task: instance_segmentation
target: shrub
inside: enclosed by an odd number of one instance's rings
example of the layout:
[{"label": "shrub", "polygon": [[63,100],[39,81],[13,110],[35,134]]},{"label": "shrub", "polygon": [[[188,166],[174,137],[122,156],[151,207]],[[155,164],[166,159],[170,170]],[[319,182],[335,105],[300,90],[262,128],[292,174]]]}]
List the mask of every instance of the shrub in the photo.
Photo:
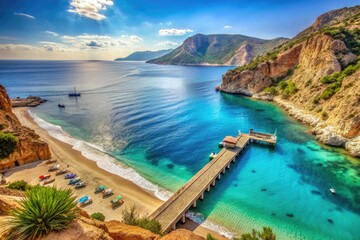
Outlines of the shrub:
[{"label": "shrub", "polygon": [[69,189],[58,189],[54,187],[45,187],[35,186],[26,192],[26,197],[19,201],[20,207],[15,209],[12,213],[12,217],[8,223],[11,227],[9,235],[9,239],[36,239],[46,235],[53,231],[60,231],[66,228],[71,221],[75,219],[77,214],[75,198],[73,196],[73,192]]},{"label": "shrub", "polygon": [[98,212],[96,213],[91,214],[91,217],[94,219],[96,219],[103,222],[105,219],[105,217],[102,213]]},{"label": "shrub", "polygon": [[210,234],[207,234],[206,239],[207,240],[218,240]]},{"label": "shrub", "polygon": [[23,180],[19,180],[19,181],[12,182],[8,184],[7,188],[23,191],[25,191],[31,189],[32,186],[28,184],[28,183]]},{"label": "shrub", "polygon": [[272,86],[273,87],[268,87],[263,90],[265,91],[263,92],[268,93],[273,96],[277,94],[277,90],[276,87]]},{"label": "shrub", "polygon": [[12,153],[13,153],[16,148],[17,142],[17,138],[10,133],[0,133],[0,159],[2,159],[7,157]]},{"label": "shrub", "polygon": [[263,227],[263,229],[261,232],[254,229],[253,229],[251,233],[242,234],[241,237],[242,238],[234,238],[234,240],[276,240],[276,235],[273,233],[271,228],[267,227]]},{"label": "shrub", "polygon": [[288,86],[288,83],[284,81],[281,81],[279,84],[280,89],[283,90]]},{"label": "shrub", "polygon": [[352,118],[356,116],[354,115],[356,114],[352,113],[348,115],[347,118],[347,119],[351,119]]},{"label": "shrub", "polygon": [[328,117],[328,116],[327,112],[323,112],[322,115],[322,119],[327,119]]},{"label": "shrub", "polygon": [[162,234],[161,229],[161,225],[158,221],[154,220],[151,220],[145,217],[141,218],[139,216],[137,212],[136,211],[136,207],[133,205],[130,209],[126,208],[122,211],[123,219],[123,223],[130,225],[136,226],[149,230],[154,233],[157,234]]}]

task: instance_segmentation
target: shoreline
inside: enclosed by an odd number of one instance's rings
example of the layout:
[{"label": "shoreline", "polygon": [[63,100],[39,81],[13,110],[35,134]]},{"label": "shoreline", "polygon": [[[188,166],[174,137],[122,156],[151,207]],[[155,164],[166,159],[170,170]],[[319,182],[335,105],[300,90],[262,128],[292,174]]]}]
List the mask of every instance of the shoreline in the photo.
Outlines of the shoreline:
[{"label": "shoreline", "polygon": [[[81,178],[87,182],[87,187],[75,191],[77,197],[88,195],[93,196],[94,203],[84,208],[88,213],[101,212],[106,216],[106,220],[121,220],[121,211],[126,207],[128,208],[135,205],[140,215],[148,215],[160,206],[163,202],[151,193],[142,188],[131,181],[124,178],[116,174],[107,171],[98,166],[96,162],[86,157],[79,151],[69,144],[61,141],[53,137],[44,129],[36,123],[29,113],[27,108],[14,108],[13,111],[18,118],[22,125],[33,129],[44,141],[48,143],[52,154],[52,158],[58,160],[55,164],[61,164],[62,169],[69,165],[70,171],[78,174]],[[50,165],[45,165],[45,162],[34,162],[27,166],[19,169],[15,169],[10,172],[6,178],[10,181],[14,181],[23,179],[31,184],[38,184],[38,175],[47,174],[47,169]],[[105,185],[110,188],[114,189],[114,195],[119,194],[123,195],[125,202],[122,206],[114,210],[109,207],[109,202],[111,198],[103,198],[93,193],[93,189],[99,185]],[[184,228],[204,237],[209,233],[220,240],[228,239],[218,233],[202,226],[188,219],[184,225],[179,225],[179,228]],[[63,180],[63,176],[56,176],[53,185],[60,187],[68,187],[67,181]]]},{"label": "shoreline", "polygon": [[292,117],[300,123],[312,128],[306,133],[313,135],[319,143],[324,144],[328,146],[344,149],[347,154],[352,157],[356,158],[360,158],[360,136],[355,137],[350,139],[344,137],[339,133],[337,132],[335,126],[327,125],[324,121],[300,108],[290,102],[283,100],[278,97],[268,96],[261,96],[258,94],[248,95],[244,93],[236,92],[230,92],[220,89],[219,91],[226,94],[237,95],[249,98],[256,101],[262,101],[274,103],[278,107],[285,111],[288,116]]}]

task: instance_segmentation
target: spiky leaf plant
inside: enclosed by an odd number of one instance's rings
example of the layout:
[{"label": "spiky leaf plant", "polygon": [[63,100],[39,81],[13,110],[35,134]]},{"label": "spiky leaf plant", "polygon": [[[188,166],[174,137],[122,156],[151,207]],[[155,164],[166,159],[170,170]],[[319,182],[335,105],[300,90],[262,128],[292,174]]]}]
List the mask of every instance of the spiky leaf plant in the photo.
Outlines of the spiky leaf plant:
[{"label": "spiky leaf plant", "polygon": [[75,197],[73,197],[73,192],[69,189],[59,189],[55,187],[46,187],[36,186],[27,191],[25,198],[19,201],[20,208],[15,209],[12,213],[12,217],[9,223],[11,230],[9,234],[9,239],[35,239],[48,234],[53,231],[60,231],[66,228],[70,222],[76,218],[77,212]]}]

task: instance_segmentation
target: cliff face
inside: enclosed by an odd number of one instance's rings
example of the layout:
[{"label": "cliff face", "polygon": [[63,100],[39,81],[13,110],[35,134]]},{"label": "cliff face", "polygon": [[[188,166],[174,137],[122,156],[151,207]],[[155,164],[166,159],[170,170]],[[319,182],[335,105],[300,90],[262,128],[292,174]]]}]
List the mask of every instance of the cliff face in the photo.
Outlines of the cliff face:
[{"label": "cliff face", "polygon": [[[333,11],[320,17],[314,24],[311,29],[317,29],[321,26],[336,23],[328,28],[306,36],[301,39],[296,38],[278,48],[276,55],[273,59],[265,58],[261,61],[231,70],[224,74],[220,90],[226,92],[244,94],[255,98],[267,100],[275,100],[284,108],[291,111],[291,114],[301,121],[305,122],[316,128],[312,131],[319,140],[326,144],[345,147],[353,156],[360,156],[360,59],[359,55],[360,39],[360,15],[360,7],[354,7],[350,12],[357,13],[353,16],[346,15],[346,18],[339,13],[349,13],[348,9],[339,12]],[[308,114],[316,118],[316,121],[308,117]],[[340,23],[339,19],[346,19]],[[336,15],[336,19],[330,18]]]},{"label": "cliff face", "polygon": [[239,35],[223,35],[225,34],[209,35],[197,34],[186,39],[181,46],[169,53],[159,58],[148,61],[148,63],[181,65],[242,65],[247,63],[257,56],[260,55],[286,41],[284,38],[279,38],[271,40],[266,40]]},{"label": "cliff face", "polygon": [[10,133],[17,137],[18,141],[17,146],[14,152],[7,158],[0,160],[0,169],[9,167],[13,167],[17,165],[21,165],[27,163],[37,160],[42,160],[49,159],[51,155],[48,145],[40,139],[38,135],[32,130],[26,127],[22,126],[17,118],[12,111],[11,101],[4,87],[0,85],[0,123],[2,127],[1,132]]}]

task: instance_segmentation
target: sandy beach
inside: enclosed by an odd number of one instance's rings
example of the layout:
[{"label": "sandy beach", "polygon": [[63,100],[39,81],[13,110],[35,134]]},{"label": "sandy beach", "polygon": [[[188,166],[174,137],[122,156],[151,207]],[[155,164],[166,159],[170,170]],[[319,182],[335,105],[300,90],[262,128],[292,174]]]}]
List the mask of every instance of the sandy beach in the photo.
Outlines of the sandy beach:
[{"label": "sandy beach", "polygon": [[[27,108],[14,108],[13,111],[23,125],[33,129],[44,141],[48,143],[52,153],[52,158],[57,160],[56,164],[60,164],[62,168],[67,168],[72,172],[77,174],[83,180],[87,183],[87,187],[75,190],[76,197],[88,195],[93,198],[93,203],[83,208],[89,213],[100,212],[104,214],[107,220],[122,220],[122,210],[126,207],[136,206],[136,208],[141,215],[147,215],[151,213],[162,204],[162,201],[132,182],[114,174],[108,172],[98,167],[96,162],[88,159],[70,145],[60,141],[50,136],[47,131],[41,128],[32,118],[29,114]],[[38,176],[48,173],[49,165],[44,164],[46,162],[38,161],[26,165],[11,169],[6,176],[7,181],[24,180],[31,184],[35,184],[39,183]],[[188,220],[185,225],[179,225],[179,227],[187,228],[197,234],[205,236],[208,232],[219,239],[227,239],[216,233],[208,230],[193,222]],[[100,194],[94,194],[94,189],[100,185],[104,185],[114,190],[114,195],[104,199]],[[64,180],[64,175],[56,176],[54,171],[51,177],[56,179],[51,185],[64,188],[67,187],[74,188],[68,185],[68,180]],[[124,198],[124,204],[114,210],[110,206],[110,200],[120,193]]]}]

